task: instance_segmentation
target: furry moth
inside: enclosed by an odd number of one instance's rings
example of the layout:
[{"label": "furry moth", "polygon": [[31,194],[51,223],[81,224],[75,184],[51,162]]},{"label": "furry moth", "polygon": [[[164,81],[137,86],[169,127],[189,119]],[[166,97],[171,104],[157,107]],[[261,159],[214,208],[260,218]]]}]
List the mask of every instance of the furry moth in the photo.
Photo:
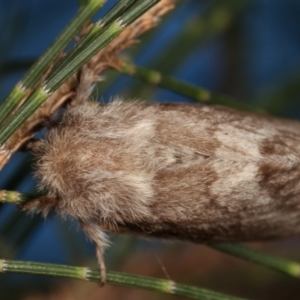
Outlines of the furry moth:
[{"label": "furry moth", "polygon": [[116,100],[105,106],[90,102],[67,111],[59,125],[50,130],[36,151],[37,163],[37,175],[41,188],[49,191],[48,196],[37,200],[27,205],[26,209],[39,210],[45,213],[52,209],[63,215],[69,215],[78,219],[87,236],[95,243],[103,281],[106,279],[103,252],[107,242],[104,232],[129,233],[152,237],[170,238],[195,242],[222,241],[248,241],[280,238],[298,234],[300,229],[300,122],[244,112],[219,106],[211,106],[180,104],[162,104],[152,105]]}]

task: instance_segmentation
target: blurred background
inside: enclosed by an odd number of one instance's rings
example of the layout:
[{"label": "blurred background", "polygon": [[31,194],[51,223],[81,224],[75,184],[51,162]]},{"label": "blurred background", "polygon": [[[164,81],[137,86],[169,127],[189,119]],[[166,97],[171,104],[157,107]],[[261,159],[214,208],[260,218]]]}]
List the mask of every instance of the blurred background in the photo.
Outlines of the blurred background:
[{"label": "blurred background", "polygon": [[[163,73],[225,95],[229,95],[243,103],[264,109],[273,114],[293,118],[300,118],[300,1],[293,0],[179,0],[177,8],[163,19],[158,27],[142,36],[141,41],[124,54],[132,59],[136,64],[158,70]],[[170,279],[182,283],[191,284],[238,296],[254,299],[300,299],[300,286],[297,280],[231,257],[200,245],[143,240],[124,236],[111,236],[112,245],[106,253],[107,269]],[[75,14],[78,8],[78,0],[32,0],[22,1],[0,0],[0,99],[3,100],[37,57],[42,54],[49,45]],[[0,257],[4,258],[76,265],[97,266],[93,245],[87,241],[75,220],[64,220],[52,214],[45,220],[39,215],[29,215],[18,211],[15,205],[0,205]],[[0,274],[0,299],[179,299],[174,296],[107,285],[100,290],[96,284],[70,280],[23,275]],[[94,94],[101,101],[107,101],[117,95],[154,101],[175,102],[192,101],[181,96],[110,71],[105,80],[99,84]],[[32,157],[29,153],[17,153],[0,174],[0,188],[25,192],[36,192],[36,183],[33,178]],[[295,238],[285,241],[250,245],[255,248],[273,254],[300,261],[300,239]],[[110,0],[94,19],[104,14],[116,1]]]}]

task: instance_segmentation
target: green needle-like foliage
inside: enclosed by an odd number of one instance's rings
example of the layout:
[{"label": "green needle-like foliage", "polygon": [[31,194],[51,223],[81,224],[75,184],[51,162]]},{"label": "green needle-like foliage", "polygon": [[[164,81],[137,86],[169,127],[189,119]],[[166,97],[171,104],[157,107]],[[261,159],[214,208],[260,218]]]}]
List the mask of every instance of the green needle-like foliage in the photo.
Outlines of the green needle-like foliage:
[{"label": "green needle-like foliage", "polygon": [[0,124],[2,124],[12,111],[13,111],[26,95],[28,89],[32,89],[37,83],[41,77],[51,65],[53,62],[66,46],[74,37],[75,35],[82,27],[99,9],[105,2],[104,0],[93,0],[88,2],[85,6],[82,6],[77,15],[70,23],[62,33],[58,36],[54,42],[47,50],[35,63],[29,70],[24,77],[15,87],[0,107]]},{"label": "green needle-like foliage", "polygon": [[0,202],[7,203],[19,204],[26,203],[43,195],[39,194],[21,193],[14,191],[1,190],[0,193]]},{"label": "green needle-like foliage", "polygon": [[164,75],[158,71],[152,70],[134,65],[129,63],[124,62],[121,67],[117,70],[122,73],[133,77],[141,80],[147,83],[158,86],[182,95],[195,101],[210,104],[216,104],[225,105],[239,109],[246,110],[254,110],[254,108],[250,107],[227,96],[211,92],[209,90],[178,80],[173,77]]},{"label": "green needle-like foliage", "polygon": [[260,252],[241,245],[229,243],[212,243],[208,245],[215,249],[236,257],[252,262],[256,263],[265,267],[267,267],[293,277],[300,279],[300,264],[296,262],[272,256],[268,254],[264,254]]},{"label": "green needle-like foliage", "polygon": [[[212,291],[192,286],[178,284],[172,281],[128,274],[116,272],[107,272],[107,283],[110,284],[122,286],[140,288],[173,295],[184,296],[191,299],[208,300],[243,300],[240,298],[225,295]],[[0,260],[0,273],[19,273],[40,275],[71,278],[89,281],[99,282],[100,278],[100,275],[98,270],[85,267],[75,267],[71,266],[50,264],[31,262],[27,262],[8,260]]]},{"label": "green needle-like foliage", "polygon": [[[99,29],[99,36],[97,31],[94,38],[87,46],[82,48],[80,53],[72,58],[72,62],[65,67],[62,63],[62,67],[59,66],[52,71],[42,84],[39,85],[27,100],[21,107],[2,127],[0,133],[0,145],[6,142],[11,135],[46,101],[49,96],[73,74],[94,55],[116,37],[129,25],[160,0],[145,0],[139,2],[129,10],[125,11],[123,15],[111,23],[105,30]],[[69,59],[67,55],[65,59]],[[78,47],[81,47],[79,42]]]}]

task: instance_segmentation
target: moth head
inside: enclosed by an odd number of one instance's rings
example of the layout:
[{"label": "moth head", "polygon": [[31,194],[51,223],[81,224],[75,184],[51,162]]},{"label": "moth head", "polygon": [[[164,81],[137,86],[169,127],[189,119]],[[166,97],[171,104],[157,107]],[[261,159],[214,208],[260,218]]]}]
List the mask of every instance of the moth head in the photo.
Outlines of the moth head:
[{"label": "moth head", "polygon": [[[40,189],[48,191],[48,195],[58,200],[53,206],[57,212],[81,219],[96,219],[102,221],[113,220],[113,222],[123,222],[139,218],[149,214],[148,205],[153,196],[153,191],[151,186],[152,174],[145,172],[139,152],[143,152],[147,145],[142,145],[136,142],[136,133],[140,132],[141,120],[135,116],[136,105],[128,104],[119,101],[115,101],[104,107],[94,103],[88,103],[66,111],[60,124],[49,131],[36,151],[36,176],[39,182]],[[143,139],[148,125],[152,129],[152,123],[146,122],[147,126],[142,126]]]}]

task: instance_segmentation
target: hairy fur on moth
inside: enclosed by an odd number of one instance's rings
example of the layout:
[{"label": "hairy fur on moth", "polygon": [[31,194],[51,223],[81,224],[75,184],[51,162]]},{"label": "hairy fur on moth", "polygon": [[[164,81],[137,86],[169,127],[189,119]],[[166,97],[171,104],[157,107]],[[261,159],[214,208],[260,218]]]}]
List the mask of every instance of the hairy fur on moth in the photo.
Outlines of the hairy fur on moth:
[{"label": "hairy fur on moth", "polygon": [[86,233],[97,244],[98,258],[103,270],[103,248],[106,242],[103,231],[135,233],[148,236],[189,240],[194,242],[219,241],[246,241],[279,238],[300,233],[300,122],[247,113],[219,106],[161,104],[149,105],[116,100],[105,106],[88,103],[67,111],[59,125],[50,131],[37,152],[37,174],[41,188],[49,190],[49,203],[45,199],[30,204],[29,208],[46,212],[52,207],[64,215],[70,215],[79,219]]}]

